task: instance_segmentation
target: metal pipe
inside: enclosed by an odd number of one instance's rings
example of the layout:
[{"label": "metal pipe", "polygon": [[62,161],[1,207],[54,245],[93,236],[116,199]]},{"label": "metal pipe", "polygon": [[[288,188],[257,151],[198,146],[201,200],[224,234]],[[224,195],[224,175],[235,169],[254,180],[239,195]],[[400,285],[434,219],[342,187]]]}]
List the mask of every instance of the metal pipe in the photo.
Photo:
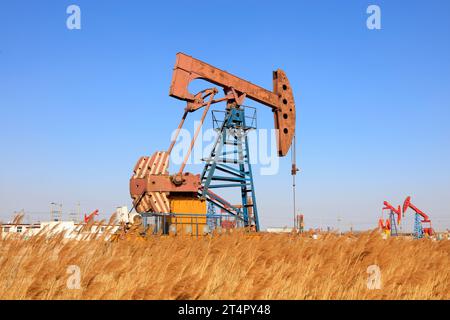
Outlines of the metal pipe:
[{"label": "metal pipe", "polygon": [[216,92],[216,90],[215,89],[212,93],[210,98],[204,110],[200,121],[200,125],[197,127],[196,131],[192,140],[188,151],[185,157],[178,173],[179,176],[181,176],[184,169],[192,151],[194,145],[199,133],[202,126],[205,118],[213,100]]},{"label": "metal pipe", "polygon": [[183,113],[182,119],[177,129],[176,128],[176,133],[174,139],[172,140],[168,150],[168,152],[169,156],[172,150],[183,125],[187,116],[188,112],[187,110]]}]

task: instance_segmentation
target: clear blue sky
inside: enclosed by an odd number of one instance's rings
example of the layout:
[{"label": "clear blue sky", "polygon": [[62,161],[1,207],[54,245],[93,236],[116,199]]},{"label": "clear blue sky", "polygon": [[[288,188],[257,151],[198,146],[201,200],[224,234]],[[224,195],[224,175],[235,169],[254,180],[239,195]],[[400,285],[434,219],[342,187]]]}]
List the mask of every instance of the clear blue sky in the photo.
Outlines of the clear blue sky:
[{"label": "clear blue sky", "polygon": [[[99,208],[107,216],[119,205],[130,205],[128,182],[133,166],[139,156],[168,148],[170,134],[180,119],[185,104],[167,96],[176,53],[181,51],[220,67],[262,86],[271,88],[271,71],[280,68],[285,70],[294,89],[298,113],[298,164],[302,171],[298,178],[298,204],[305,217],[307,226],[324,225],[337,226],[337,216],[342,217],[341,227],[351,224],[361,228],[375,227],[384,199],[398,205],[410,194],[417,206],[428,212],[438,230],[450,225],[450,1],[445,1],[269,1],[185,1],[121,1],[53,0],[29,1],[9,0],[0,3],[0,217],[6,220],[13,211],[23,209],[30,212],[45,212],[52,201],[63,202],[65,211],[73,210],[79,200],[84,212]],[[290,157],[281,160],[281,170],[278,176],[256,176],[258,203],[263,227],[289,225],[292,219]],[[378,4],[382,11],[382,30],[372,32],[366,28],[366,9],[369,4]],[[66,7],[74,3],[81,7],[82,30],[66,29]],[[259,127],[272,128],[272,114],[266,107],[259,106]],[[199,171],[199,166],[188,169]]]}]

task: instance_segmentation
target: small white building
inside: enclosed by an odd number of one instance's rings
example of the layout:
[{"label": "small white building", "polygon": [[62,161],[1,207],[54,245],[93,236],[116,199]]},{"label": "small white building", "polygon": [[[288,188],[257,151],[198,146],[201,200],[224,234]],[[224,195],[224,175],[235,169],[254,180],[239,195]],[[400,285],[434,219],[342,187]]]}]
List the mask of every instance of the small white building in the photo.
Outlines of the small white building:
[{"label": "small white building", "polygon": [[105,236],[105,240],[110,239],[110,236],[117,232],[120,227],[120,223],[116,223],[112,225],[101,225],[95,224],[89,225],[85,223],[76,223],[73,221],[49,221],[33,224],[4,224],[0,225],[0,233],[2,238],[11,237],[18,237],[26,239],[39,234],[46,234],[48,237],[63,233],[65,239],[88,240],[88,239],[99,238]]},{"label": "small white building", "polygon": [[40,224],[3,224],[1,225],[0,226],[0,230],[2,237],[3,238],[10,234],[13,234],[26,236],[30,236],[34,235],[38,233],[40,229]]},{"label": "small white building", "polygon": [[269,229],[268,227],[266,231],[269,233],[290,233],[294,231],[294,229],[293,228],[285,227],[270,227]]},{"label": "small white building", "polygon": [[86,240],[104,236],[106,232],[105,240],[109,239],[111,235],[118,231],[120,225],[117,224],[113,225],[93,225],[89,226],[84,223],[75,223],[72,221],[52,221],[48,222],[43,222],[36,224],[4,224],[0,225],[2,238],[11,237],[18,237],[26,239],[39,234],[46,234],[48,237],[63,233],[65,239]]},{"label": "small white building", "polygon": [[21,223],[17,224],[12,223],[0,224],[0,233],[2,238],[11,236],[16,237],[21,237],[26,239],[37,234],[45,232],[49,237],[57,234],[64,233],[64,239],[74,239],[78,240],[91,239],[97,237],[102,237],[106,234],[105,239],[108,240],[120,227],[120,223],[125,223],[132,222],[137,213],[129,214],[127,206],[122,206],[116,208],[116,222],[112,225],[100,225],[96,224],[88,225],[85,223],[77,223],[73,221],[49,221],[32,224],[25,224]]}]

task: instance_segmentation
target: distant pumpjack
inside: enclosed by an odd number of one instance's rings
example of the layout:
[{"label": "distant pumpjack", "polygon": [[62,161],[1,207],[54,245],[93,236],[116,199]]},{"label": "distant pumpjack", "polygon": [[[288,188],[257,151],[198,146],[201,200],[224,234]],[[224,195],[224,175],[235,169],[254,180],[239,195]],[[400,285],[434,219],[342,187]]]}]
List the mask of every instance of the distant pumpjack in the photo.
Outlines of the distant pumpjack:
[{"label": "distant pumpjack", "polygon": [[94,217],[98,215],[99,211],[98,209],[94,211],[88,215],[85,214],[84,217],[84,221],[85,223],[89,223],[90,221],[94,219]]},{"label": "distant pumpjack", "polygon": [[[431,221],[428,215],[426,214],[411,203],[411,198],[409,195],[405,200],[403,206],[403,214],[404,216],[409,207],[411,209],[415,212],[415,214],[414,237],[418,239],[419,238],[421,238],[426,234],[430,236],[433,235],[434,231],[432,228]],[[423,219],[422,221],[420,218],[421,216]],[[424,225],[427,224],[426,228]]]},{"label": "distant pumpjack", "polygon": [[[391,236],[398,236],[398,226],[400,225],[401,221],[401,217],[402,213],[400,204],[397,208],[396,208],[387,201],[384,201],[384,206],[382,210],[389,210],[389,217],[386,221],[386,225],[383,224],[383,220],[381,219],[380,218],[379,225],[381,229],[389,230]],[[397,215],[397,219],[395,219],[395,215]]]}]

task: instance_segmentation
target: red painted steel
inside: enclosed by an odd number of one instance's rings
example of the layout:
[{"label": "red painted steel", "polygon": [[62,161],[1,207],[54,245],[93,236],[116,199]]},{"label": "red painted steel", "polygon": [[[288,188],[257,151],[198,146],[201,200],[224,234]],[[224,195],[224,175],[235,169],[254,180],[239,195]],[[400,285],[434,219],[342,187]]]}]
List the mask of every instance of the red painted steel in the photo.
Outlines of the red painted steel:
[{"label": "red painted steel", "polygon": [[397,214],[397,224],[400,224],[401,220],[402,210],[401,212],[401,207],[400,205],[396,208],[392,206],[389,202],[385,201],[384,202],[384,206],[383,210],[390,210],[394,213]]},{"label": "red painted steel", "polygon": [[98,209],[92,212],[92,213],[88,215],[84,214],[84,222],[87,223],[94,219],[95,216],[98,215],[99,211]]},{"label": "red painted steel", "polygon": [[428,215],[419,209],[411,203],[411,198],[409,195],[405,200],[403,206],[403,215],[405,214],[408,209],[408,208],[412,209],[415,213],[421,216],[422,216],[423,220],[421,222],[422,224],[427,223],[429,223],[429,227],[423,227],[423,232],[431,236],[434,232],[432,227],[431,226],[431,221]]}]

